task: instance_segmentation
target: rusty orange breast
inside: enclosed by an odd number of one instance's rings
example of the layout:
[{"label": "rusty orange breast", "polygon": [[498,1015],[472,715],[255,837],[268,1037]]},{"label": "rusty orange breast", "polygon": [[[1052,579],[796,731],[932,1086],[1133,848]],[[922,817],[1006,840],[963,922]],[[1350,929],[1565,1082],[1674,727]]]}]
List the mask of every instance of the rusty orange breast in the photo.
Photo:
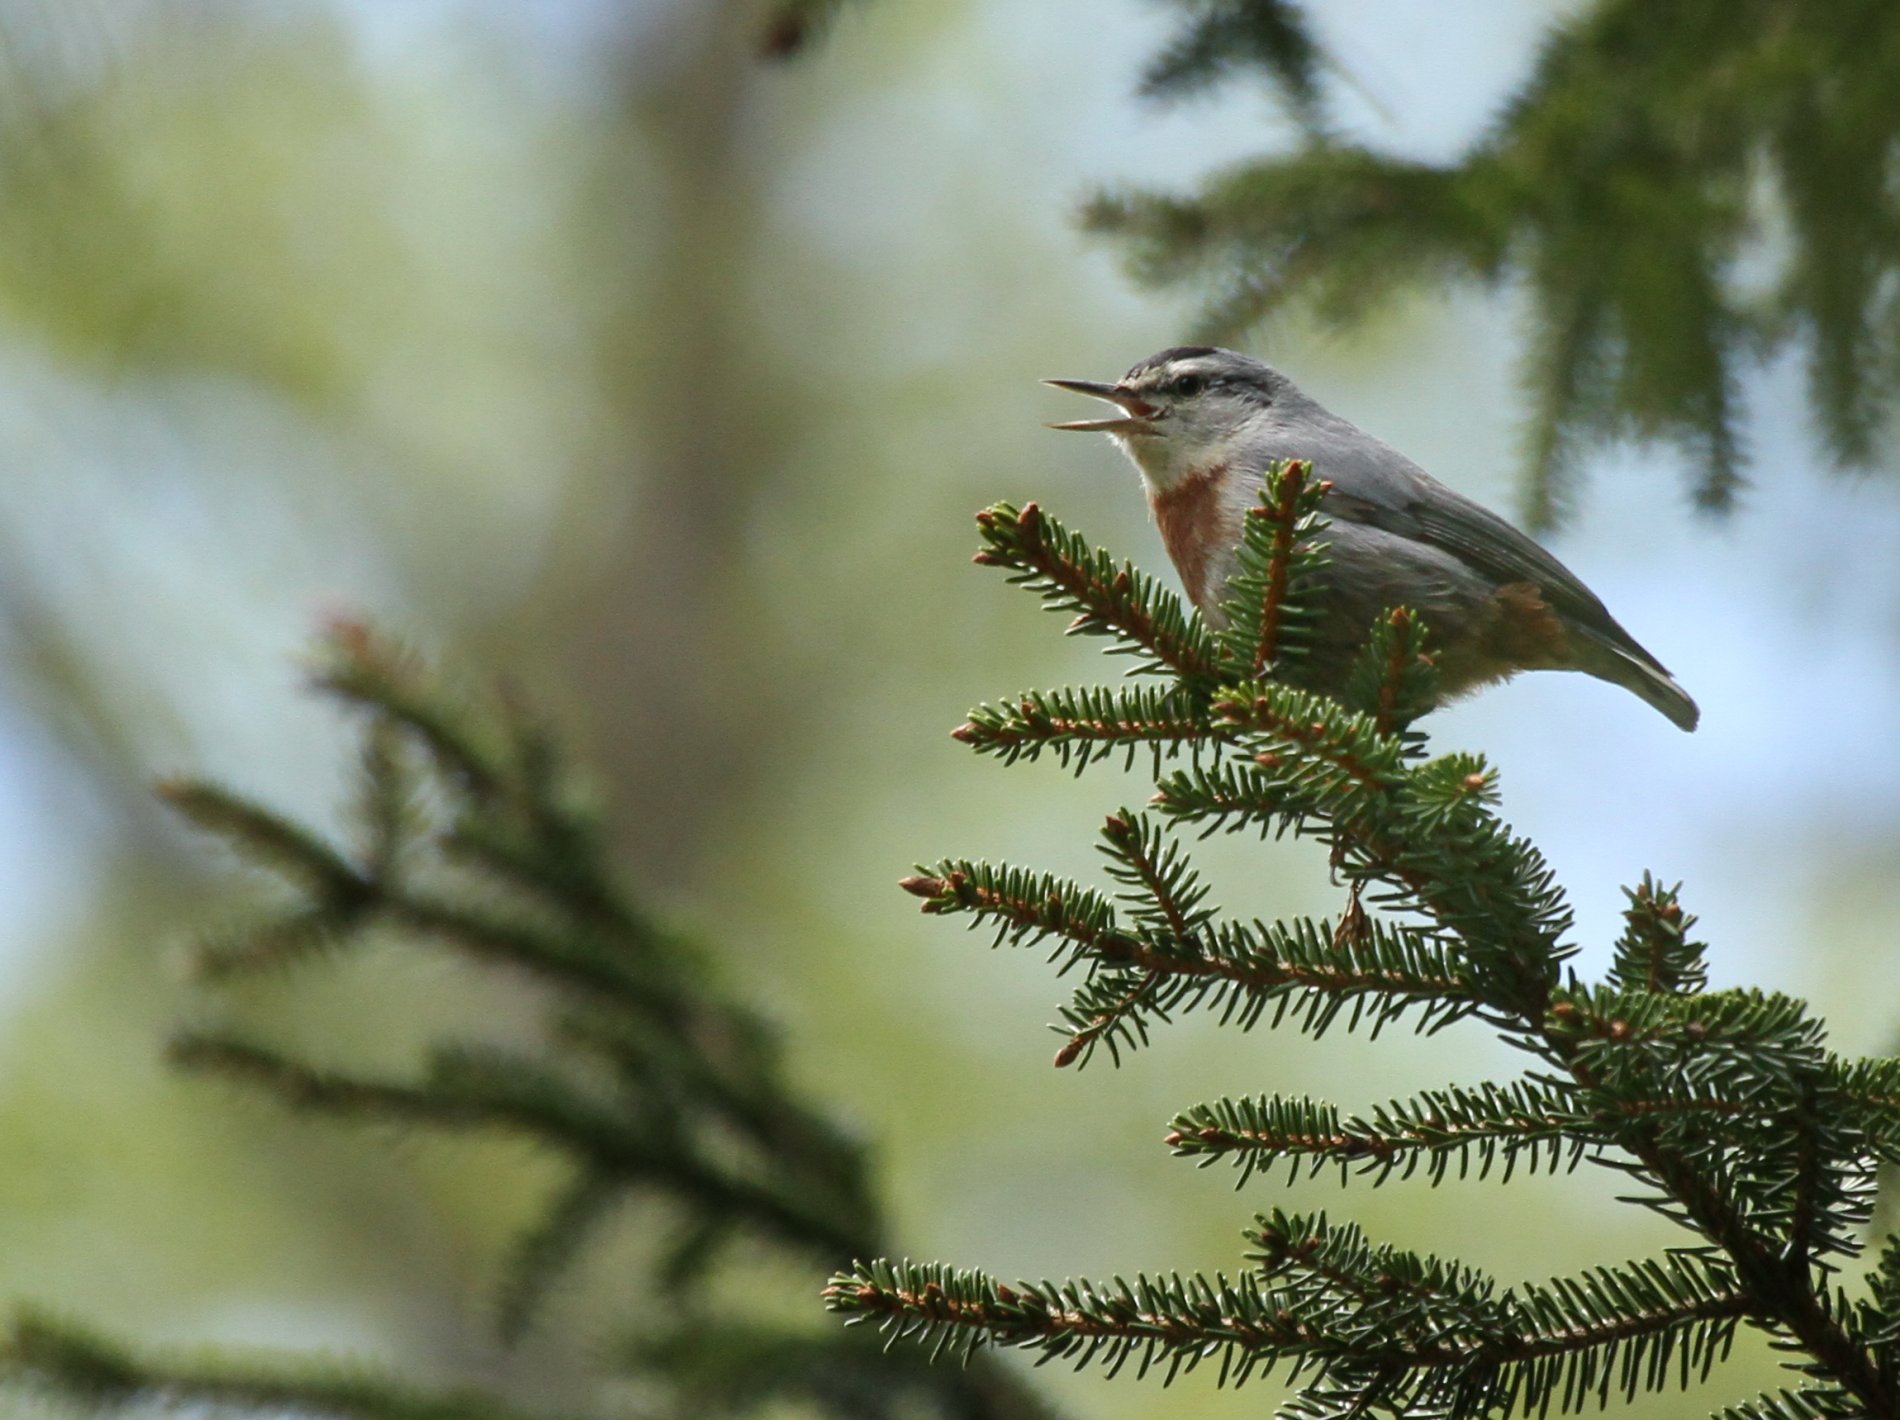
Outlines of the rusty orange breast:
[{"label": "rusty orange breast", "polygon": [[1219,590],[1208,585],[1211,568],[1231,538],[1225,525],[1220,491],[1227,466],[1219,463],[1193,473],[1163,493],[1150,492],[1149,503],[1166,550],[1177,569],[1189,597],[1204,610]]}]

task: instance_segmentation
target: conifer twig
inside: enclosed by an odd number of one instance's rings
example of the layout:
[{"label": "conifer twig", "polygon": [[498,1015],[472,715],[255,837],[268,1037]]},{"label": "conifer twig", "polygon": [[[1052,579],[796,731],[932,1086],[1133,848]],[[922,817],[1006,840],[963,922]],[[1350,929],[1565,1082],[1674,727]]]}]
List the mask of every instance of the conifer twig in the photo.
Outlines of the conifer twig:
[{"label": "conifer twig", "polygon": [[1180,600],[1126,562],[1118,565],[1029,503],[1020,510],[1001,502],[976,515],[984,544],[972,559],[979,565],[1011,569],[1013,580],[1038,593],[1052,609],[1072,615],[1071,634],[1107,635],[1120,641],[1117,651],[1141,658],[1137,670],[1165,671],[1191,686],[1212,677],[1218,669],[1214,649],[1199,619],[1183,609]]}]

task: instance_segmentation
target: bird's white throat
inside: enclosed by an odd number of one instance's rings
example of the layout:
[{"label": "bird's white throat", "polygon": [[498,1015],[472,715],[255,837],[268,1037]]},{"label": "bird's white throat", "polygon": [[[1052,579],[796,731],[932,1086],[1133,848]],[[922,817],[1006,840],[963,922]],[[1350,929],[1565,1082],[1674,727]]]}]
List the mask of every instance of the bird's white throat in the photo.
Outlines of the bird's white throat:
[{"label": "bird's white throat", "polygon": [[1110,435],[1135,466],[1150,493],[1159,496],[1206,477],[1209,471],[1230,463],[1245,450],[1245,440],[1237,430],[1215,439],[1194,439],[1180,437],[1186,431],[1172,431],[1159,435]]}]

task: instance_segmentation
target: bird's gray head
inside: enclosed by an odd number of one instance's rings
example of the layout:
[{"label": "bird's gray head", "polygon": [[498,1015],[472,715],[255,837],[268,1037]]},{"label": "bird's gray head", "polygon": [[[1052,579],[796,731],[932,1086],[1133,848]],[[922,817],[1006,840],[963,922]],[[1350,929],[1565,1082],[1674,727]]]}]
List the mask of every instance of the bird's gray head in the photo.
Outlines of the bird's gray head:
[{"label": "bird's gray head", "polygon": [[1117,384],[1055,379],[1046,383],[1116,404],[1124,413],[1119,417],[1052,424],[1051,428],[1109,433],[1122,446],[1153,491],[1161,494],[1230,460],[1245,444],[1249,433],[1264,422],[1281,420],[1306,401],[1291,381],[1273,368],[1235,351],[1208,347],[1175,347],[1138,363]]}]

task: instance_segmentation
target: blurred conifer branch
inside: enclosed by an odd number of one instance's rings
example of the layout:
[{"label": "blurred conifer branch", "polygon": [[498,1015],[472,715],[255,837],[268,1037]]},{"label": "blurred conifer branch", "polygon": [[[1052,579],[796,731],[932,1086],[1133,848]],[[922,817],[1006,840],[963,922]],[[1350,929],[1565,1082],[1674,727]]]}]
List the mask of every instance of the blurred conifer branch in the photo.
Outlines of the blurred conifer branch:
[{"label": "blurred conifer branch", "polygon": [[[981,513],[982,563],[999,567],[1063,611],[1088,602],[1076,589],[1112,587],[1116,599],[1082,629],[1108,628],[1173,686],[1032,693],[976,711],[955,737],[1007,762],[1049,751],[1080,772],[1120,749],[1153,763],[1159,784],[1149,813],[1114,811],[1101,831],[1108,891],[1016,866],[949,858],[902,881],[928,913],[962,917],[1010,945],[1049,945],[1059,970],[1081,978],[1062,1014],[1057,1065],[1086,1065],[1102,1047],[1116,1062],[1185,1010],[1207,1010],[1229,1026],[1431,1032],[1461,1020],[1485,1024],[1533,1061],[1521,1078],[1430,1088],[1350,1114],[1325,1100],[1281,1095],[1211,1101],[1181,1111],[1163,1141],[1179,1157],[1254,1174],[1324,1175],[1375,1185],[1422,1172],[1432,1181],[1606,1168],[1627,1196],[1689,1235],[1660,1257],[1605,1262],[1576,1275],[1508,1287],[1464,1264],[1369,1241],[1356,1225],[1273,1210],[1254,1219],[1245,1274],[1006,1284],[977,1271],[883,1259],[835,1275],[827,1302],[850,1320],[967,1360],[993,1344],[1165,1379],[1205,1365],[1231,1384],[1281,1369],[1301,1388],[1282,1413],[1306,1416],[1564,1414],[1695,1383],[1724,1360],[1741,1324],[1766,1332],[1798,1382],[1722,1412],[1735,1420],[1900,1415],[1900,1240],[1888,1238],[1868,1284],[1848,1291],[1838,1274],[1866,1246],[1876,1167],[1895,1158],[1897,1060],[1841,1061],[1801,1002],[1753,990],[1706,991],[1703,952],[1675,891],[1647,876],[1631,891],[1608,979],[1590,984],[1569,969],[1571,910],[1540,853],[1495,816],[1496,777],[1479,756],[1430,753],[1410,722],[1432,699],[1428,628],[1402,607],[1375,620],[1345,704],[1299,689],[1305,621],[1325,558],[1314,471],[1296,460],[1275,467],[1246,535],[1215,671],[1198,659],[1154,656],[1149,628],[1166,627],[1170,645],[1198,646],[1206,634],[1190,612],[1036,508]],[[1228,919],[1192,861],[1185,836],[1223,829],[1308,839],[1326,846],[1351,895],[1339,921]]]},{"label": "blurred conifer branch", "polygon": [[168,1351],[138,1352],[73,1322],[28,1309],[17,1315],[0,1345],[0,1365],[16,1382],[101,1413],[152,1402],[174,1408],[213,1407],[223,1411],[334,1417],[338,1420],[557,1420],[554,1416],[524,1413],[476,1391],[425,1392],[397,1378],[346,1365],[278,1356],[244,1358]]},{"label": "blurred conifer branch", "polygon": [[1465,284],[1520,294],[1529,320],[1521,375],[1530,407],[1524,515],[1534,529],[1559,522],[1576,495],[1576,460],[1591,442],[1627,436],[1673,442],[1691,459],[1693,496],[1707,508],[1729,507],[1744,479],[1740,375],[1784,350],[1804,358],[1813,423],[1841,466],[1874,466],[1900,389],[1900,192],[1891,180],[1900,145],[1900,9],[1882,0],[1697,0],[1667,5],[1601,0],[1566,8],[1547,34],[1529,73],[1487,128],[1451,162],[1418,162],[1343,135],[1328,119],[1324,54],[1299,0],[1156,0],[1179,18],[1139,84],[1144,95],[1169,99],[1249,80],[1267,87],[1302,124],[1306,139],[1295,152],[1236,163],[1183,194],[1131,188],[1099,192],[1084,205],[1083,225],[1123,241],[1138,279],[1200,294],[1202,339],[1235,342],[1295,305],[1336,323],[1360,322],[1407,291]]},{"label": "blurred conifer branch", "polygon": [[767,59],[788,59],[798,54],[823,35],[840,13],[858,0],[771,0],[759,31],[759,50]]},{"label": "blurred conifer branch", "polygon": [[1307,25],[1300,5],[1290,0],[1166,0],[1170,8],[1184,13],[1178,30],[1145,70],[1140,87],[1144,96],[1171,101],[1185,99],[1250,72],[1275,88],[1300,120],[1313,129],[1322,119],[1320,76],[1324,54]]},{"label": "blurred conifer branch", "polygon": [[[359,626],[341,625],[328,639],[315,683],[361,713],[363,747],[349,830],[333,838],[214,784],[177,782],[162,789],[178,812],[282,884],[279,907],[201,943],[196,964],[209,980],[265,971],[321,970],[374,933],[515,976],[542,1005],[531,1041],[503,1047],[474,1037],[433,1043],[420,1072],[395,1078],[316,1063],[272,1043],[226,1032],[184,1031],[171,1045],[175,1064],[266,1093],[296,1111],[414,1131],[475,1131],[525,1138],[566,1163],[567,1177],[514,1244],[495,1309],[501,1339],[513,1343],[534,1324],[550,1291],[597,1241],[603,1224],[632,1199],[656,1200],[665,1242],[631,1288],[667,1300],[665,1333],[636,1334],[605,1358],[598,1384],[635,1377],[673,1397],[656,1415],[737,1414],[793,1400],[824,1414],[1040,1420],[1051,1413],[1003,1369],[932,1370],[916,1355],[887,1356],[863,1339],[746,1319],[709,1293],[779,1260],[822,1270],[883,1250],[884,1227],[863,1144],[803,1098],[788,1078],[773,1025],[723,987],[701,950],[645,915],[610,869],[600,826],[546,729],[511,695],[491,706],[463,701],[403,651]],[[175,1364],[43,1316],[25,1315],[0,1343],[0,1375],[36,1382],[96,1407],[140,1400],[363,1417],[510,1416],[502,1399],[432,1393],[291,1357]]]}]

